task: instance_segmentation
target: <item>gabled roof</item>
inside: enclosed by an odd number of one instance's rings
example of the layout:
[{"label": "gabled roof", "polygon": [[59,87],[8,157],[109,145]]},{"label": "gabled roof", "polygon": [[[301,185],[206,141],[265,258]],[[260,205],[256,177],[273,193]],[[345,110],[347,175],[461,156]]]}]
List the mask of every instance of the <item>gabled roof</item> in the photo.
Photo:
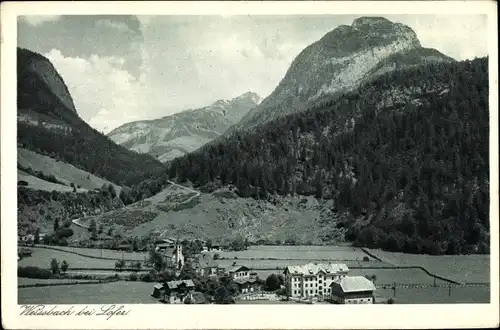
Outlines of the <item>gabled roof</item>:
[{"label": "gabled roof", "polygon": [[235,266],[231,266],[227,268],[227,270],[229,273],[233,273],[241,270],[249,270],[251,269],[247,267],[242,265],[233,265]]},{"label": "gabled roof", "polygon": [[248,283],[251,284],[257,282],[257,279],[255,278],[246,278],[242,279],[237,279],[233,281],[237,284],[241,284],[239,285]]},{"label": "gabled roof", "polygon": [[213,260],[210,256],[203,254],[204,255],[200,255],[195,261],[195,262],[199,268],[216,268],[218,267],[218,263]]},{"label": "gabled roof", "polygon": [[195,286],[192,280],[180,280],[176,281],[171,281],[166,283],[168,288],[171,289],[175,289],[182,285],[183,284],[187,287],[193,287]]},{"label": "gabled roof", "polygon": [[372,281],[368,280],[365,276],[347,276],[346,277],[333,281],[330,286],[334,286],[335,284],[339,285],[344,293],[350,292],[373,291],[377,290]]},{"label": "gabled roof", "polygon": [[207,303],[207,300],[204,294],[200,292],[196,291],[191,294],[192,302],[194,304],[203,304]]},{"label": "gabled roof", "polygon": [[331,263],[325,264],[307,263],[309,264],[293,266],[288,266],[285,271],[285,273],[287,269],[291,274],[304,275],[309,275],[314,276],[321,272],[325,274],[335,274],[341,272],[348,272],[349,268],[344,264],[333,264]]},{"label": "gabled roof", "polygon": [[158,283],[154,285],[154,288],[160,290],[164,289],[164,285],[162,283]]}]

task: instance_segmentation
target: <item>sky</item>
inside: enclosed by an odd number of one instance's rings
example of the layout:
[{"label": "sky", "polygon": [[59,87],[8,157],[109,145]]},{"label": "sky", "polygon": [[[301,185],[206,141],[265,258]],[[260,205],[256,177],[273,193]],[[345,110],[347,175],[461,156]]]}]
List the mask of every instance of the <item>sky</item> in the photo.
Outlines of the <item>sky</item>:
[{"label": "sky", "polygon": [[[202,107],[221,99],[230,99],[249,91],[257,93],[262,97],[268,96],[284,76],[292,61],[304,48],[341,24],[350,25],[357,16],[338,15],[282,16],[124,16],[68,15],[64,16],[21,16],[18,21],[18,46],[40,53],[50,60],[66,82],[80,116],[92,126],[105,133],[127,122],[164,117],[183,110]],[[415,31],[423,47],[434,48],[457,60],[471,59],[487,55],[487,16],[475,15],[398,15],[387,15],[386,19],[408,25]]]}]

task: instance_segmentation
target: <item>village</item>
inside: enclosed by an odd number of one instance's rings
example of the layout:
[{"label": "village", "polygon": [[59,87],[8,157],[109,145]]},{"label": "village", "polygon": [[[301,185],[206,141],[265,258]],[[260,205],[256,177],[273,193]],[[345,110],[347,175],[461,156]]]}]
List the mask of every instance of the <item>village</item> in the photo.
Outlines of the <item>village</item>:
[{"label": "village", "polygon": [[[157,238],[150,245],[143,263],[138,262],[127,265],[123,257],[115,262],[114,275],[108,277],[116,280],[121,279],[151,283],[150,295],[160,303],[173,304],[208,304],[259,303],[301,303],[312,304],[321,303],[344,304],[376,304],[374,293],[376,288],[373,282],[365,276],[350,276],[348,266],[343,263],[327,262],[323,263],[313,262],[277,267],[273,270],[260,271],[255,269],[236,258],[230,261],[220,255],[234,250],[235,244],[222,244],[199,240],[191,241],[185,240],[181,241],[170,238]],[[45,249],[59,249],[60,247],[49,247],[42,244],[35,244],[32,236],[20,237],[18,259],[35,258],[34,251]],[[80,278],[84,275],[88,280],[97,278],[93,268],[84,269],[78,268]],[[58,269],[58,277],[71,277],[71,269],[66,261],[62,262],[66,264],[65,269]],[[117,253],[121,249],[131,249],[124,244],[117,248]],[[79,251],[76,247],[71,251]],[[50,267],[54,266],[53,260]]]}]

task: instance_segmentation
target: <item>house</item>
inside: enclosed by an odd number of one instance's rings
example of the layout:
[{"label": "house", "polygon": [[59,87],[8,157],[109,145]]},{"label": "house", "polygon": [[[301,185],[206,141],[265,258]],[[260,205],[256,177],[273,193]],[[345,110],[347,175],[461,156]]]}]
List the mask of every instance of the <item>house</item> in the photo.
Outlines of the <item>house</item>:
[{"label": "house", "polygon": [[330,284],[337,279],[345,278],[349,270],[345,264],[334,264],[330,263],[326,264],[309,263],[304,265],[289,266],[284,270],[285,284],[291,297],[301,298],[306,297],[316,297],[321,296],[325,297],[330,296],[331,292]]},{"label": "house", "polygon": [[165,289],[163,284],[162,283],[158,283],[153,286],[153,291],[152,296],[157,299],[160,298],[164,295]]},{"label": "house", "polygon": [[206,304],[209,302],[208,301],[203,293],[196,291],[194,291],[190,293],[190,294],[184,301],[185,304]]},{"label": "house", "polygon": [[184,303],[184,300],[191,295],[194,291],[195,286],[192,280],[180,280],[176,281],[165,282],[167,283],[164,287],[164,291],[163,298],[164,302],[172,304],[179,304]]},{"label": "house", "polygon": [[228,268],[227,268],[226,272],[231,276],[233,280],[245,279],[250,277],[249,272],[250,274],[250,268],[247,267],[242,265],[234,265]]},{"label": "house", "polygon": [[211,256],[205,254],[201,254],[191,262],[198,275],[203,276],[216,275],[218,271],[218,263],[213,260]]},{"label": "house", "polygon": [[159,248],[159,245],[156,245],[155,250],[156,251],[162,254],[167,260],[167,264],[171,265],[177,269],[182,269],[185,263],[185,259],[183,253],[183,249],[181,244],[177,244],[172,247],[163,247],[163,245],[160,246],[163,248]]},{"label": "house", "polygon": [[229,249],[229,245],[228,244],[220,243],[213,243],[210,249],[211,252],[223,252],[228,250]]},{"label": "house", "polygon": [[333,302],[341,304],[373,304],[375,301],[374,296],[375,286],[373,282],[362,276],[349,276],[347,277],[340,278],[331,283],[331,295],[330,297]]},{"label": "house", "polygon": [[257,278],[255,277],[250,277],[246,278],[242,278],[234,280],[234,283],[236,283],[241,293],[248,293],[258,291],[261,289],[261,285]]}]

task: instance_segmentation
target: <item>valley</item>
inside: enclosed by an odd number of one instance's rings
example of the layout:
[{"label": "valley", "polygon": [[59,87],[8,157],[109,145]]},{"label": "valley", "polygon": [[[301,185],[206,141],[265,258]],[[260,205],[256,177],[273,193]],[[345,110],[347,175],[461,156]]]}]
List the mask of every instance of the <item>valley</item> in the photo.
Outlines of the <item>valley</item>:
[{"label": "valley", "polygon": [[[54,65],[45,56],[18,47],[17,233],[18,237],[18,303],[93,303],[97,297],[100,303],[250,303],[266,299],[267,303],[482,303],[490,301],[490,251],[489,98],[488,57],[458,61],[433,48],[424,48],[411,27],[379,17],[360,17],[348,25],[340,25],[298,53],[275,88],[265,99],[253,92],[156,119],[133,121],[115,128],[105,135],[87,124],[79,114],[68,88]],[[347,292],[338,297],[332,290],[342,290],[351,281],[365,285],[360,297],[350,299]],[[170,289],[179,285],[189,287],[190,293]]]}]

